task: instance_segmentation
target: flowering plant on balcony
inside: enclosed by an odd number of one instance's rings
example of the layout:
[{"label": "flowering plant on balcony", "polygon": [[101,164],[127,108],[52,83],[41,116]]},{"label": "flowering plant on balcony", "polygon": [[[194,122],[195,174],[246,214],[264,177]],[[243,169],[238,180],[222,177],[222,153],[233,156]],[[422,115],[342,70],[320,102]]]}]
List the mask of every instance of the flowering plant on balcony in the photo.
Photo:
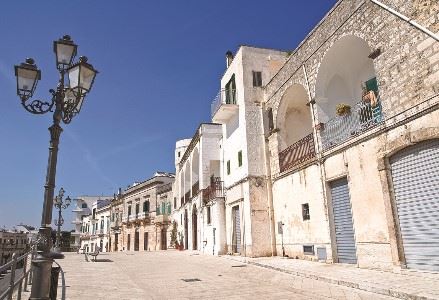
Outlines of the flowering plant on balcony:
[{"label": "flowering plant on balcony", "polygon": [[351,111],[351,106],[347,104],[343,103],[338,103],[336,107],[336,114],[339,116],[343,116],[349,114]]}]

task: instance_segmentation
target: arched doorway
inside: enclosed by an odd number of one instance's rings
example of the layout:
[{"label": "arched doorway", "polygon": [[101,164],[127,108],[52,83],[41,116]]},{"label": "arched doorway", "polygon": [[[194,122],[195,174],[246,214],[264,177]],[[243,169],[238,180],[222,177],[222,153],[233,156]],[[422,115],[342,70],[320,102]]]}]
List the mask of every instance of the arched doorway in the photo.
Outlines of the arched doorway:
[{"label": "arched doorway", "polygon": [[198,224],[197,209],[196,205],[194,205],[192,209],[192,249],[194,250],[198,250],[197,231]]},{"label": "arched doorway", "polygon": [[404,149],[391,156],[389,160],[390,164],[396,210],[399,227],[400,239],[407,268],[434,271],[439,271],[439,233],[438,226],[439,204],[439,140],[435,139],[419,143]]},{"label": "arched doorway", "polygon": [[282,98],[277,114],[277,127],[280,131],[278,136],[279,150],[279,163],[281,172],[285,171],[314,157],[315,155],[315,149],[313,136],[311,111],[310,111],[308,94],[303,86],[299,84],[295,84],[288,88]]},{"label": "arched doorway", "polygon": [[185,209],[184,218],[184,246],[187,251],[188,248],[188,216],[187,209]]},{"label": "arched doorway", "polygon": [[[349,35],[341,38],[327,51],[319,67],[316,83],[315,92],[316,104],[319,122],[324,124],[321,131],[323,148],[337,145],[382,121],[381,104],[379,99],[378,86],[373,61],[369,56],[372,51],[366,41],[353,35]],[[365,97],[370,92],[375,96]]]}]

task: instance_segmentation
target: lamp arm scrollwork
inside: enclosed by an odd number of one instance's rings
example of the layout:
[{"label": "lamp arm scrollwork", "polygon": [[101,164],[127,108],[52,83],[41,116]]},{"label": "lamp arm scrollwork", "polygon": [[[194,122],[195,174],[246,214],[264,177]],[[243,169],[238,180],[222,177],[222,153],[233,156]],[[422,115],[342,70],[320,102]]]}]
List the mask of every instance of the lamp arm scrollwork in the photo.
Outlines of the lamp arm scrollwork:
[{"label": "lamp arm scrollwork", "polygon": [[52,109],[55,103],[55,96],[53,96],[50,102],[43,100],[37,100],[39,99],[32,100],[28,98],[23,97],[21,103],[24,108],[29,112],[33,114],[44,114],[50,111],[52,111]]}]

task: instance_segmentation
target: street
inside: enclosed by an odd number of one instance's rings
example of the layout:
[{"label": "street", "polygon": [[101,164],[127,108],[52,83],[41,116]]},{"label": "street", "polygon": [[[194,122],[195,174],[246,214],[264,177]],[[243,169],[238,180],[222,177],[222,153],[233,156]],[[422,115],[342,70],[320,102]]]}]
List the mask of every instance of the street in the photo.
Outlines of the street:
[{"label": "street", "polygon": [[[104,253],[99,255],[97,262],[86,262],[84,256],[76,253],[66,253],[66,259],[59,261],[65,272],[67,291],[67,299],[393,299],[388,297],[367,292],[330,284],[311,279],[299,277],[238,262],[222,257],[208,256],[186,251],[182,252],[170,250],[157,252],[115,253]],[[59,288],[58,297],[62,294]]]}]

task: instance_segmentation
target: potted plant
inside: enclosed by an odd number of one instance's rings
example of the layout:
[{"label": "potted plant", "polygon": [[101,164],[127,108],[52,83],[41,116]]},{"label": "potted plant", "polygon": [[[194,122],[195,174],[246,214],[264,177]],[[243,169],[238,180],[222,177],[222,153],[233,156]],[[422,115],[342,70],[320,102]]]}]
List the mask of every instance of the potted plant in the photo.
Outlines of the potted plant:
[{"label": "potted plant", "polygon": [[172,227],[172,228],[170,240],[171,247],[175,247],[175,249],[178,249],[178,244],[179,244],[177,240],[177,223],[174,221],[173,220]]},{"label": "potted plant", "polygon": [[338,103],[336,107],[336,114],[339,116],[344,116],[350,113],[351,111],[351,106],[347,104],[343,103]]}]

